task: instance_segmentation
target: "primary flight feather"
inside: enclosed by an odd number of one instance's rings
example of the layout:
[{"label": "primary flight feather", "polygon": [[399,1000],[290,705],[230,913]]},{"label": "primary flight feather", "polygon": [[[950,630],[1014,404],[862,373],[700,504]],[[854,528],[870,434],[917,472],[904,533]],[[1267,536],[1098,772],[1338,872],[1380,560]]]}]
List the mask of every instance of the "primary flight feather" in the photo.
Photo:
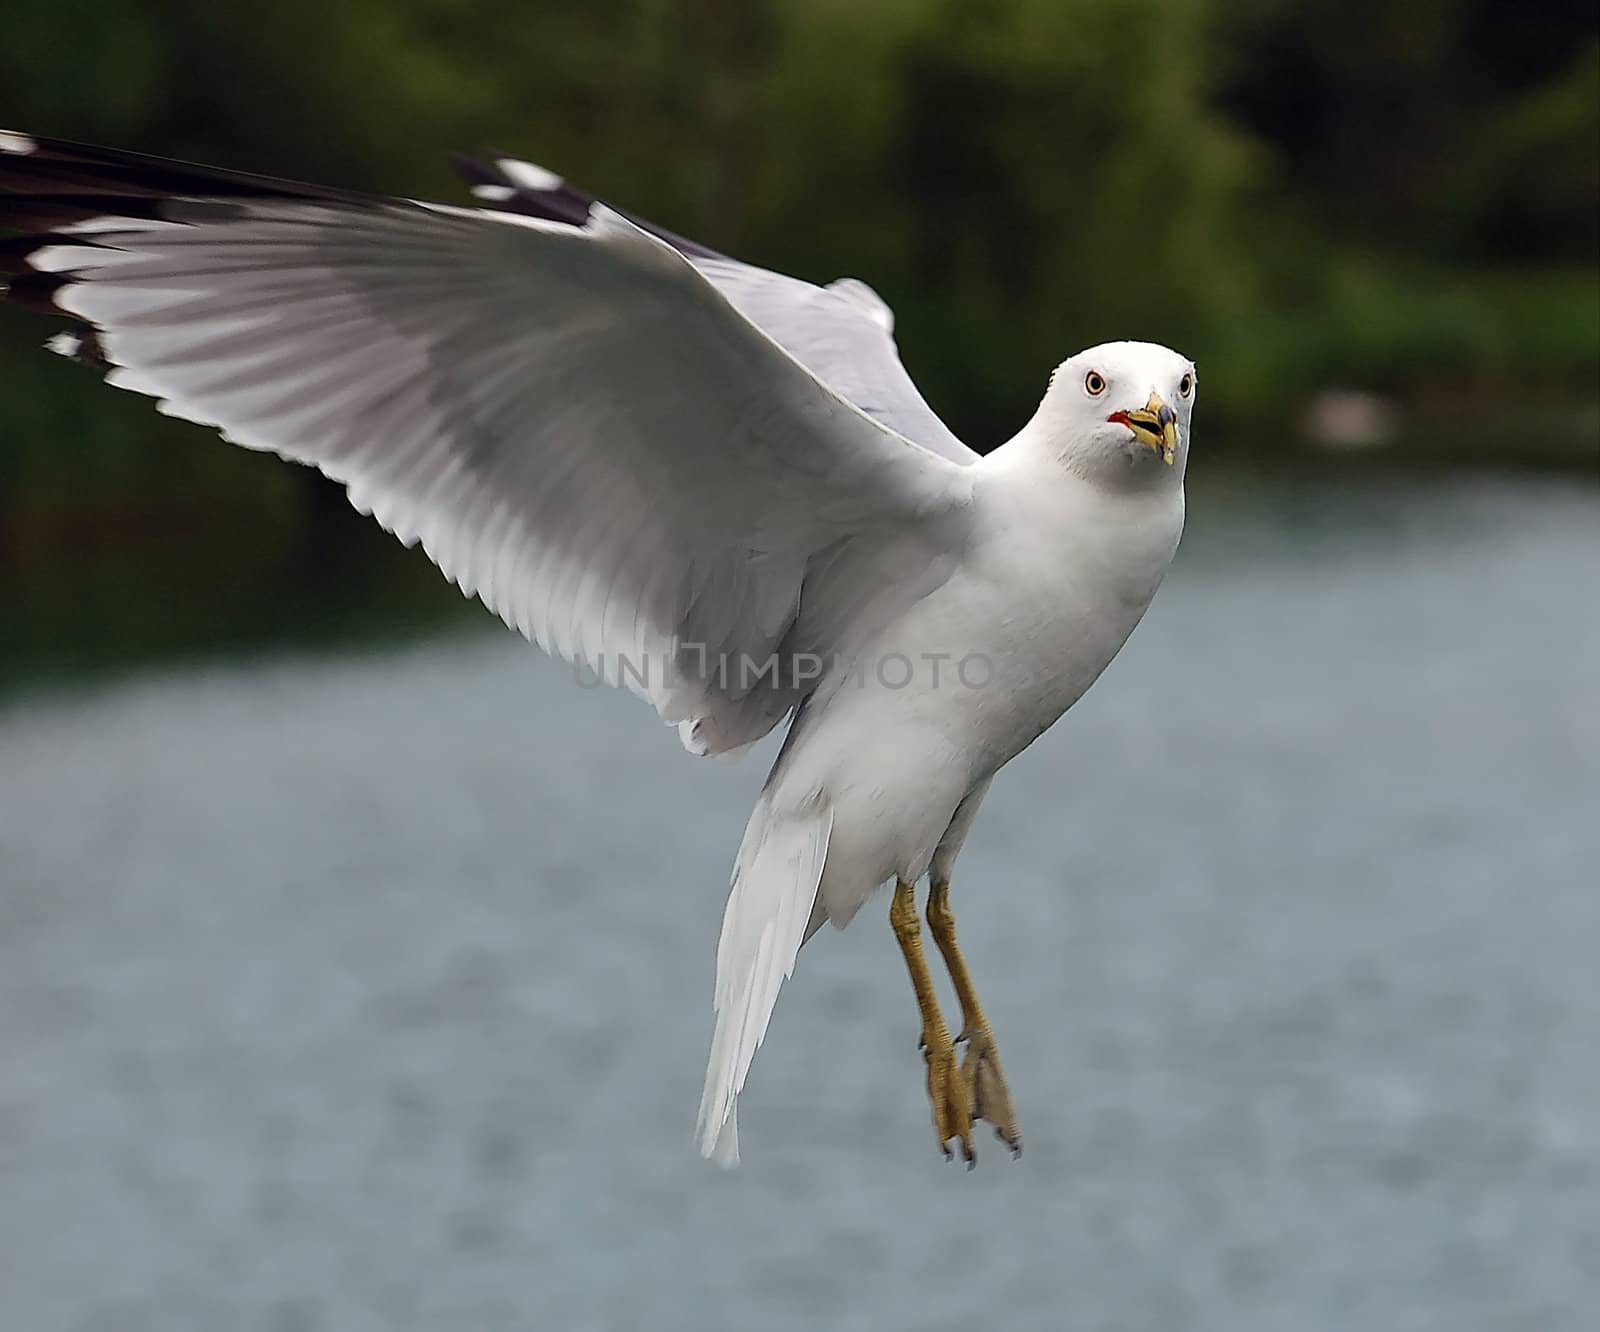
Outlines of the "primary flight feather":
[{"label": "primary flight feather", "polygon": [[[0,131],[0,227],[22,235],[0,245],[9,298],[73,321],[49,346],[240,444],[320,468],[371,516],[538,645],[646,698],[695,754],[730,752],[789,726],[736,857],[717,958],[715,1028],[700,1115],[701,1149],[727,1163],[737,1159],[736,1101],[799,948],[825,920],[843,926],[878,887],[895,880],[890,916],[916,990],[936,1139],[972,1161],[972,1122],[986,1118],[1015,1150],[1021,1140],[993,1038],[956,941],[948,897],[952,865],[994,774],[1077,700],[1115,655],[1151,600],[1180,539],[1195,373],[1187,359],[1153,343],[1107,343],[1063,362],[1031,421],[985,458],[964,446],[927,406],[899,361],[888,306],[855,279],[820,287],[742,263],[607,206],[547,171],[524,162],[462,163],[478,203],[467,207],[362,195]],[[963,1025],[952,1037],[932,989],[912,886],[929,874],[928,925],[957,989]]]}]

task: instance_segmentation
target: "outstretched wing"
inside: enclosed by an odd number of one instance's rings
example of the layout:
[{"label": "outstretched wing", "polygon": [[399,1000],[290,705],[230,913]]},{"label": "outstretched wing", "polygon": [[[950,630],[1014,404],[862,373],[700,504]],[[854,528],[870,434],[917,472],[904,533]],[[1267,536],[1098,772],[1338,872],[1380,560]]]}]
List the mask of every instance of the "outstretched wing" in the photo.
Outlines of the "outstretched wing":
[{"label": "outstretched wing", "polygon": [[[870,286],[854,278],[842,278],[823,287],[736,260],[630,214],[629,220],[676,248],[742,313],[788,351],[828,387],[887,428],[958,464],[970,465],[980,456],[959,440],[926,403],[901,362],[893,336],[894,314]],[[485,164],[458,157],[456,163],[480,200],[490,207],[569,226],[585,226],[594,210],[606,205],[546,168],[503,156]]]},{"label": "outstretched wing", "polygon": [[[448,577],[538,644],[648,698],[694,749],[718,749],[749,741],[777,722],[815,682],[774,680],[764,664],[839,629],[844,611],[818,587],[847,588],[850,568],[935,566],[962,542],[971,483],[965,469],[902,436],[885,416],[854,406],[748,319],[681,251],[600,204],[573,221],[361,195],[0,132],[0,228],[31,233],[5,246],[17,274],[6,295],[73,317],[81,327],[51,345],[106,368],[108,382],[157,397],[164,412],[219,427],[229,440],[315,466],[346,486],[351,501],[408,544],[419,542]],[[855,589],[852,604],[883,606]]]}]

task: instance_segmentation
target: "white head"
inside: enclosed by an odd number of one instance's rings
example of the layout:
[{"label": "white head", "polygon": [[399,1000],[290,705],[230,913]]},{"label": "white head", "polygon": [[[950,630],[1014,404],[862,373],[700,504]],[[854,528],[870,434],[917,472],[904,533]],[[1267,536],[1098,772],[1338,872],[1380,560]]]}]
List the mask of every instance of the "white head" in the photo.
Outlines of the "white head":
[{"label": "white head", "polygon": [[1039,411],[1030,426],[1065,464],[1081,474],[1101,479],[1152,480],[1162,476],[1181,478],[1185,469],[1197,380],[1194,366],[1188,359],[1162,345],[1139,342],[1116,342],[1098,345],[1072,357],[1056,368]]}]

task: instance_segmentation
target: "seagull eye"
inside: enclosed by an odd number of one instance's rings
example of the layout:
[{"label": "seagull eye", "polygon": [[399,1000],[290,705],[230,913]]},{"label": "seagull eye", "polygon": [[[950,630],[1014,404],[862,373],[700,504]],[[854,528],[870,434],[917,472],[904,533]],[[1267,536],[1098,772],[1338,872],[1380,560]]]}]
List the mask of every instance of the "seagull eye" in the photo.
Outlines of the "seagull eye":
[{"label": "seagull eye", "polygon": [[1100,372],[1092,370],[1085,377],[1085,388],[1090,396],[1097,397],[1105,392],[1107,385],[1105,378]]},{"label": "seagull eye", "polygon": [[1181,397],[1186,399],[1192,394],[1194,383],[1192,373],[1185,373],[1182,377],[1179,383],[1179,393]]}]

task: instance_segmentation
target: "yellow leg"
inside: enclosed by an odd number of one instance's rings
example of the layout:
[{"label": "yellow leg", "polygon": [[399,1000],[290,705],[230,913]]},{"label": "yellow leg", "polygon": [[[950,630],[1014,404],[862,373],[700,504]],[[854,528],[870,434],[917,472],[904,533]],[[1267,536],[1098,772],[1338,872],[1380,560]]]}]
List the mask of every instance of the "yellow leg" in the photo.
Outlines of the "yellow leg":
[{"label": "yellow leg", "polygon": [[927,906],[928,924],[951,977],[962,1009],[963,1027],[958,1040],[968,1043],[962,1070],[974,1116],[994,1124],[997,1136],[1010,1147],[1014,1155],[1020,1155],[1022,1142],[1011,1100],[1001,1069],[991,1028],[983,1013],[956,938],[954,917],[949,904],[948,881],[931,884]]},{"label": "yellow leg", "polygon": [[921,943],[921,922],[917,912],[914,885],[897,881],[890,908],[890,922],[905,959],[922,1019],[921,1043],[927,1067],[927,1085],[937,1140],[947,1159],[951,1159],[950,1140],[959,1139],[963,1158],[970,1166],[974,1159],[971,1141],[972,1106],[969,1082],[956,1065],[953,1043],[941,1013]]}]

